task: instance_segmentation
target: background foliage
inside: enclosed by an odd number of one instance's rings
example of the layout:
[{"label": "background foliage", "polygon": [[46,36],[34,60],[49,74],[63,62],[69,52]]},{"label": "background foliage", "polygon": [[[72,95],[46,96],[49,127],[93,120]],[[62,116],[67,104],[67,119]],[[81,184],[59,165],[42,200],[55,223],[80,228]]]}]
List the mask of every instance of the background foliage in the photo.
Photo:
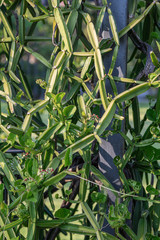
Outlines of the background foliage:
[{"label": "background foliage", "polygon": [[[44,6],[41,1],[23,0],[12,1],[6,0],[1,0],[0,16],[1,20],[1,49],[0,96],[1,100],[0,117],[1,140],[0,145],[0,173],[1,177],[0,194],[0,239],[65,239],[64,234],[70,239],[78,239],[77,234],[82,235],[84,239],[153,239],[159,239],[159,218],[160,214],[159,185],[159,161],[160,153],[159,146],[160,132],[159,128],[160,98],[159,89],[156,99],[150,102],[150,106],[142,120],[137,96],[151,88],[159,88],[160,67],[159,60],[155,55],[160,51],[159,38],[159,1],[131,1],[130,23],[118,33],[110,7],[105,0],[101,4],[96,4],[75,0],[71,2],[48,1],[48,5]],[[118,156],[114,159],[123,187],[120,192],[115,190],[111,182],[106,179],[98,169],[98,145],[101,141],[101,137],[106,139],[110,134],[121,133],[126,145],[126,150],[122,159]],[[112,75],[121,41],[118,40],[128,33],[136,48],[129,58],[130,74],[127,78],[120,78]],[[113,39],[102,39],[98,37],[105,12],[108,12]],[[40,63],[44,70],[34,82],[31,74],[25,69],[25,61],[27,65]],[[109,72],[105,72],[102,60],[102,56],[113,50],[113,55]],[[115,231],[114,236],[103,231],[105,218]],[[126,90],[119,95],[116,85],[116,80],[126,85]],[[105,81],[110,81],[114,95],[108,95],[105,88]],[[115,194],[115,204],[109,204],[108,190]],[[123,114],[126,110],[126,133],[121,131],[121,125],[124,120]],[[42,94],[37,94],[38,100],[34,96],[34,87],[38,84]],[[132,105],[133,125],[129,119],[128,109]],[[105,130],[112,120],[112,130]],[[100,116],[100,107],[104,108],[104,115]],[[42,29],[41,36],[37,35],[37,29]],[[7,105],[8,111],[4,112],[4,105]],[[132,203],[132,211],[127,210]],[[45,119],[41,113],[45,110]],[[43,36],[44,29],[48,36]],[[134,27],[136,34],[130,30]],[[156,53],[153,52],[150,45],[155,49]],[[52,22],[53,28],[48,27]],[[109,211],[105,213],[108,205]]]}]

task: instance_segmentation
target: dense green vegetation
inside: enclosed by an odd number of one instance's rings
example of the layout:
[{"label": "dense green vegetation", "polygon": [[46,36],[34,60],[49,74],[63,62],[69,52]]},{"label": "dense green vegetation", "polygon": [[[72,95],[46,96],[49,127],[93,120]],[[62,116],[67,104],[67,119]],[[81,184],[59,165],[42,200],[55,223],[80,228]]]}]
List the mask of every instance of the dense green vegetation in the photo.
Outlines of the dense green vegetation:
[{"label": "dense green vegetation", "polygon": [[[160,119],[160,64],[156,54],[160,52],[159,35],[159,1],[131,1],[131,15],[130,23],[118,33],[110,7],[106,0],[102,0],[102,6],[79,0],[59,2],[58,0],[48,0],[48,6],[44,6],[40,0],[19,0],[15,1],[1,0],[0,5],[1,33],[0,68],[0,132],[1,136],[0,147],[0,239],[22,240],[65,239],[62,234],[67,235],[68,239],[78,239],[76,234],[82,235],[82,239],[133,239],[160,239],[159,225],[160,221],[160,176],[160,131],[159,127]],[[112,183],[108,181],[98,169],[98,149],[102,137],[107,139],[109,135],[121,134],[125,142],[126,149],[122,158],[118,156],[113,160],[117,168],[123,187],[120,191],[115,190]],[[135,46],[128,59],[130,69],[127,78],[122,78],[112,75],[120,44],[120,39],[128,33]],[[139,102],[137,96],[152,88],[157,89],[157,96],[150,102],[149,107],[142,116],[139,109]],[[104,39],[98,38],[102,22],[106,11],[108,12],[113,39]],[[31,82],[31,74],[24,68],[25,63],[38,65],[38,61],[43,69],[43,75]],[[102,56],[107,54],[113,49],[113,55],[109,72],[105,73]],[[116,81],[126,84],[126,90],[118,95]],[[110,81],[114,94],[111,96],[106,93],[105,81]],[[105,219],[114,231],[114,236],[104,231],[104,223]],[[116,199],[115,204],[108,205],[108,192],[112,192]],[[43,89],[41,95],[37,94],[38,100],[34,96],[34,85],[39,85],[39,89]],[[125,109],[126,129],[124,134],[121,129],[124,119],[123,113]],[[43,33],[39,36],[37,28],[43,26],[48,36]],[[132,116],[129,120],[128,112],[132,107]],[[130,30],[134,28],[141,39]],[[100,117],[100,108],[104,109],[104,114]],[[112,121],[112,130],[106,129]],[[125,175],[127,169],[130,173],[129,177]],[[150,44],[157,52],[151,51]],[[131,202],[132,210],[128,211]],[[49,29],[52,22],[53,30]],[[106,212],[107,205],[110,210]]]}]

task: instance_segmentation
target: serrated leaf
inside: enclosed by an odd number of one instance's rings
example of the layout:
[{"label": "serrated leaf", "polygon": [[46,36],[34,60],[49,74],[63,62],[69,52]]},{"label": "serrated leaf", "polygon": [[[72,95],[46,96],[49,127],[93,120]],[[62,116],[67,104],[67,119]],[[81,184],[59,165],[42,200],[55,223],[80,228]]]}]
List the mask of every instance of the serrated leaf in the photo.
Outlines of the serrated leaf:
[{"label": "serrated leaf", "polygon": [[91,197],[92,201],[95,202],[100,203],[98,204],[105,203],[106,202],[107,196],[100,192],[94,192],[96,191],[92,192]]},{"label": "serrated leaf", "polygon": [[142,186],[141,183],[131,179],[130,180],[129,178],[128,183],[133,189],[136,193],[140,193],[138,192],[140,191]]}]

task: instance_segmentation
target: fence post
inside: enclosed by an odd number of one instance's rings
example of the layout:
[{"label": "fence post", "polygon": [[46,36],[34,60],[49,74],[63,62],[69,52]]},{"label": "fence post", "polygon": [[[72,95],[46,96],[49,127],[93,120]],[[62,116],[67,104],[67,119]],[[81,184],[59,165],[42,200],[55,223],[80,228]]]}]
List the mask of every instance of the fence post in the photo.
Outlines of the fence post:
[{"label": "fence post", "polygon": [[[120,190],[121,184],[119,177],[118,171],[113,162],[113,158],[118,155],[118,156],[122,156],[124,151],[124,142],[122,138],[119,134],[117,134],[108,137],[108,141],[102,140],[102,143],[100,147],[99,154],[100,157],[99,162],[99,168],[107,179],[108,179],[117,190]],[[108,0],[108,4],[109,4],[113,14],[116,24],[118,32],[127,25],[128,4],[128,0]],[[123,77],[126,76],[127,54],[127,35],[120,40],[120,46],[115,68],[113,74],[115,76]],[[111,38],[112,36],[110,27],[109,22],[108,15],[106,12],[102,26],[101,32],[102,38]],[[109,69],[113,51],[108,56],[108,53],[104,59],[104,64],[106,72],[107,73]],[[117,83],[117,88],[119,93],[124,91],[125,87],[125,84]],[[112,94],[112,90],[108,79],[106,85],[106,92]],[[109,225],[105,223],[106,227],[102,230],[113,234],[114,232],[109,226]],[[114,196],[111,192],[107,192],[112,203],[114,204],[115,200]],[[123,131],[124,129],[124,120],[123,122]]]}]

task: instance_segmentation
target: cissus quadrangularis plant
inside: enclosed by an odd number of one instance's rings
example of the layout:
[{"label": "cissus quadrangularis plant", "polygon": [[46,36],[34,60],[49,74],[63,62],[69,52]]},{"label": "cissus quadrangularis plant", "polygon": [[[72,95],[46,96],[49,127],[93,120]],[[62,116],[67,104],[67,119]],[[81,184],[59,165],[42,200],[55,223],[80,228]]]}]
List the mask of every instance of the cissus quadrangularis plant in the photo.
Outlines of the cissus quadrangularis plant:
[{"label": "cissus quadrangularis plant", "polygon": [[[48,1],[47,7],[39,1],[24,0],[20,1],[13,1],[3,0],[1,4],[0,14],[1,20],[1,53],[5,58],[5,62],[1,65],[0,80],[0,98],[7,103],[8,113],[4,114],[2,106],[0,110],[0,128],[5,137],[0,144],[0,167],[1,172],[0,199],[0,235],[2,239],[55,239],[60,232],[70,234],[70,240],[76,234],[81,234],[91,239],[124,239],[120,230],[121,229],[134,240],[145,236],[150,240],[154,229],[155,238],[159,236],[157,223],[159,220],[154,213],[159,210],[159,172],[157,164],[158,152],[152,145],[159,141],[159,93],[155,107],[156,111],[152,108],[148,110],[146,115],[148,119],[152,119],[152,127],[142,136],[137,137],[135,129],[129,128],[133,138],[129,138],[117,126],[125,119],[122,115],[123,109],[128,107],[129,101],[152,87],[159,88],[159,80],[160,70],[159,61],[152,51],[151,58],[154,65],[154,71],[148,75],[148,80],[127,78],[120,78],[113,76],[113,72],[120,44],[119,39],[129,32],[132,28],[141,23],[153,8],[158,8],[158,1],[154,1],[144,9],[142,13],[134,18],[125,28],[118,32],[110,7],[106,1],[102,1],[102,6],[91,5],[87,2],[76,1],[60,3],[59,1]],[[122,159],[116,157],[114,161],[118,169],[120,178],[123,184],[121,192],[115,190],[112,185],[97,168],[98,150],[98,145],[101,141],[101,137],[107,137],[112,131],[105,130],[113,119],[113,133],[120,132],[126,142],[127,149]],[[44,89],[43,99],[34,100],[32,90],[21,61],[25,54],[31,55],[39,62],[44,65],[45,79],[37,79],[37,83]],[[127,180],[123,171],[127,164],[135,158],[144,149],[144,153],[133,172],[139,170],[154,175],[157,179],[154,187],[149,184],[146,188],[139,183],[135,174],[134,179]],[[126,220],[133,217],[128,210],[130,200],[135,200],[135,210],[139,204],[143,205],[140,220],[137,217],[138,226],[136,230],[127,225]],[[107,40],[98,38],[105,11],[108,12],[113,39]],[[34,36],[37,23],[46,22],[51,19],[53,23],[53,34],[49,37]],[[50,58],[45,58],[39,51],[35,51],[32,42],[47,42],[52,41],[53,45]],[[114,48],[113,55],[110,69],[108,73],[104,72],[103,57]],[[107,196],[107,190],[111,190],[117,199],[115,206],[111,205],[106,216]],[[119,95],[116,87],[116,81],[136,84]],[[103,226],[105,218],[115,231],[115,237],[103,231]],[[114,92],[113,96],[107,96],[105,84],[106,79],[110,81]],[[84,8],[100,12],[94,25],[90,14]],[[47,121],[43,121],[41,113],[44,109]],[[146,145],[154,155],[154,161],[147,150]],[[61,207],[57,209],[56,203],[63,200]],[[149,216],[154,216],[154,220],[150,224],[148,220]],[[101,106],[104,110],[104,114],[99,116]],[[12,154],[12,148],[17,150],[17,155]],[[145,121],[145,118],[140,124],[141,129]],[[81,214],[77,213],[77,209],[82,209]],[[146,232],[147,220],[150,225]],[[141,225],[145,226],[142,234]],[[14,23],[18,24],[18,32]],[[81,43],[81,51],[78,50]],[[79,60],[81,65],[76,64]],[[101,191],[97,192],[100,186]],[[15,16],[11,16],[13,11]],[[134,114],[134,118],[138,115]],[[71,184],[67,184],[68,180]]]}]

